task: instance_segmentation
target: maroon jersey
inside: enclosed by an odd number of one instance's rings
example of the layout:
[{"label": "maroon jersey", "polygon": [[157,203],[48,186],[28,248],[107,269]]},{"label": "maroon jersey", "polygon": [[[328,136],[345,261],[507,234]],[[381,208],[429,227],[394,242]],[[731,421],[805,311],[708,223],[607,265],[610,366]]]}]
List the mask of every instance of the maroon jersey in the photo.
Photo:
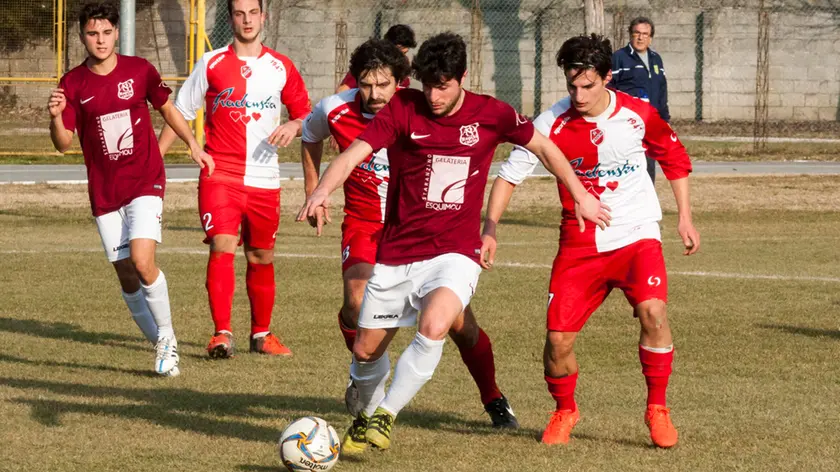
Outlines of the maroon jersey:
[{"label": "maroon jersey", "polygon": [[359,138],[376,149],[389,148],[390,179],[386,204],[385,226],[376,261],[388,265],[400,265],[433,258],[446,253],[460,253],[478,262],[480,247],[480,216],[489,169],[497,145],[503,142],[525,145],[533,138],[534,126],[507,104],[489,96],[466,92],[461,108],[453,116],[441,117],[433,116],[422,91],[408,89],[397,92],[386,107],[377,114]]},{"label": "maroon jersey", "polygon": [[83,62],[62,77],[59,85],[64,91],[67,101],[62,117],[65,127],[78,133],[87,169],[89,195],[93,214],[97,216],[117,210],[139,196],[164,196],[165,172],[147,102],[157,110],[166,103],[171,90],[162,80],[157,70],[146,60],[138,57],[117,55],[117,65],[113,71],[104,76],[93,73]]}]

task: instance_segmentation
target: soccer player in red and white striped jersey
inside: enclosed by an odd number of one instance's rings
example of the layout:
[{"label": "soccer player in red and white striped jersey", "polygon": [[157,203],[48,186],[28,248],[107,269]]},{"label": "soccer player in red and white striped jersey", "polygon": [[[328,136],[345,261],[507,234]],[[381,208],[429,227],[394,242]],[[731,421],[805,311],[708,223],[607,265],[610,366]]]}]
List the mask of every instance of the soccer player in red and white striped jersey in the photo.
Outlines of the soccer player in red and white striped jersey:
[{"label": "soccer player in red and white striped jersey", "polygon": [[[280,216],[280,179],[276,146],[287,146],[300,132],[303,120],[311,109],[307,90],[299,73],[289,58],[263,45],[259,38],[266,18],[262,0],[227,0],[235,40],[231,45],[207,53],[198,61],[192,73],[179,92],[175,107],[189,120],[194,119],[198,110],[204,108],[206,112],[206,150],[215,158],[216,168],[212,175],[206,171],[201,173],[199,183],[199,213],[210,249],[206,286],[215,329],[207,348],[210,358],[227,358],[234,354],[231,311],[235,285],[234,256],[237,245],[244,243],[247,262],[246,285],[251,307],[250,351],[273,355],[291,355],[291,351],[269,330],[275,300],[274,247]],[[165,128],[160,139],[162,150],[166,150],[173,140],[171,130]],[[285,105],[289,113],[289,122],[281,124],[281,105]]]},{"label": "soccer player in red and white striped jersey", "polygon": [[[699,250],[699,235],[692,222],[688,184],[691,162],[676,134],[651,105],[629,95],[605,88],[611,77],[611,50],[609,41],[593,35],[572,38],[563,44],[557,56],[558,64],[564,71],[570,96],[558,102],[534,121],[535,128],[554,142],[568,158],[577,176],[590,193],[612,209],[612,224],[604,230],[588,224],[581,227],[574,202],[565,186],[558,185],[563,212],[558,253],[554,261],[549,288],[545,353],[545,379],[556,404],[556,410],[542,436],[542,442],[550,444],[567,443],[572,429],[580,416],[574,396],[579,369],[572,349],[577,334],[613,288],[621,288],[641,323],[639,355],[648,390],[645,418],[653,442],[661,448],[676,445],[678,436],[665,403],[667,386],[673,357],[673,341],[666,313],[667,277],[660,239],[661,208],[651,180],[646,173],[646,154],[658,161],[672,187],[679,214],[678,232],[684,243],[686,256]],[[495,251],[495,227],[514,189],[535,167],[538,158],[523,148],[516,148],[502,167],[489,198],[483,250],[493,259]]]},{"label": "soccer player in red and white striped jersey", "polygon": [[[318,173],[323,147],[323,140],[330,136],[334,137],[343,152],[360,136],[377,112],[386,106],[410,71],[410,65],[404,54],[389,41],[372,39],[357,47],[351,57],[351,71],[360,86],[325,98],[317,104],[304,122],[302,157],[307,198],[318,184]],[[351,353],[356,336],[357,322],[366,285],[372,274],[384,225],[386,200],[390,173],[387,150],[382,149],[373,153],[355,167],[344,184],[345,205],[341,248],[344,285],[344,303],[339,313],[339,325],[347,346]],[[489,337],[479,326],[471,309],[468,305],[449,333],[460,353],[479,390],[481,400],[495,427],[516,428],[518,423],[507,400],[502,394],[496,382],[494,355]],[[349,412],[356,417],[361,409],[352,378],[345,397]]]}]

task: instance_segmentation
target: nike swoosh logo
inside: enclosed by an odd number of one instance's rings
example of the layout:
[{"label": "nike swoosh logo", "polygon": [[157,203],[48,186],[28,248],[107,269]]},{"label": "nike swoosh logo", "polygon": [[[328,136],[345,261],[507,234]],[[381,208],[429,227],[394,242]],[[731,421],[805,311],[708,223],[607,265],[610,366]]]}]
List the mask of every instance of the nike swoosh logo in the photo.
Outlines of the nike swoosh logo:
[{"label": "nike swoosh logo", "polygon": [[673,142],[677,142],[677,136],[674,134],[672,134],[670,138]]},{"label": "nike swoosh logo", "polygon": [[424,135],[418,135],[413,132],[411,133],[411,138],[416,140],[417,139],[422,139],[431,136],[430,134]]},{"label": "nike swoosh logo", "polygon": [[88,98],[80,101],[81,104],[84,104],[88,102],[94,98],[94,96],[92,96]]}]

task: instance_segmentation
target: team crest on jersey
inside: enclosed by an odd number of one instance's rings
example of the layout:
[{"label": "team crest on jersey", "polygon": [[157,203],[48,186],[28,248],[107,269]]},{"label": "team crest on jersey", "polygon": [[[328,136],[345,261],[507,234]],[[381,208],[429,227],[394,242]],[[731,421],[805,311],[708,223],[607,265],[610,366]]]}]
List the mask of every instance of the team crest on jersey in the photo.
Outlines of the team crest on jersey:
[{"label": "team crest on jersey", "polygon": [[128,81],[118,83],[118,98],[125,100],[132,98],[134,95],[133,84],[134,80],[132,79],[126,80]]},{"label": "team crest on jersey", "polygon": [[603,142],[604,138],[604,131],[600,129],[596,128],[591,130],[590,131],[590,140],[594,145],[599,146]]},{"label": "team crest on jersey", "polygon": [[242,65],[240,71],[243,78],[247,79],[251,76],[252,72],[252,69],[247,65]]},{"label": "team crest on jersey", "polygon": [[478,131],[479,123],[473,123],[475,124],[465,125],[460,128],[460,143],[467,146],[472,146],[478,143],[480,138]]}]

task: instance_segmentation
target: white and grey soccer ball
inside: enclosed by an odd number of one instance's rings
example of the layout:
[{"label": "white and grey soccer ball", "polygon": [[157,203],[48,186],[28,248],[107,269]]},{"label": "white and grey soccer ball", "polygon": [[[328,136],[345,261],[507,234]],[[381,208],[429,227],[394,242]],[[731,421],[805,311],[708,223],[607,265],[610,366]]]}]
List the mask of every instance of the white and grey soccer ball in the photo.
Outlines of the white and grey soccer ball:
[{"label": "white and grey soccer ball", "polygon": [[340,440],[336,430],[323,419],[311,416],[298,419],[289,424],[282,433],[278,444],[280,459],[288,470],[293,472],[300,471],[313,472],[318,471],[328,471],[337,463],[340,452]]}]

